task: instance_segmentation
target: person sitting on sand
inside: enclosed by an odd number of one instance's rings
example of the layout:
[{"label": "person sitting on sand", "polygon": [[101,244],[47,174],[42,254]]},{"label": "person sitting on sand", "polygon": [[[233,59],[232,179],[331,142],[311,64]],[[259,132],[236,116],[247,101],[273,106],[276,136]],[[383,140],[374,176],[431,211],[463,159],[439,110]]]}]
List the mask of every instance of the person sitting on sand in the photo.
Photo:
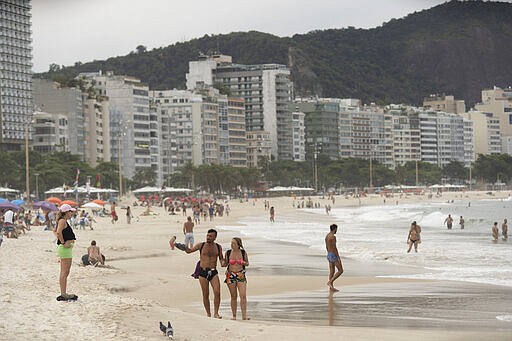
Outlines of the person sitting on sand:
[{"label": "person sitting on sand", "polygon": [[[104,265],[105,258],[101,253],[100,248],[96,245],[96,241],[92,240],[90,245],[87,250],[88,252],[88,261],[90,265],[96,266],[99,264]],[[88,264],[83,263],[86,265]]]},{"label": "person sitting on sand", "polygon": [[231,240],[231,249],[226,251],[224,259],[225,259],[225,265],[227,266],[225,283],[227,284],[230,293],[231,299],[232,320],[236,320],[237,302],[237,289],[240,297],[240,304],[243,320],[248,320],[247,313],[247,307],[246,288],[247,282],[245,274],[245,267],[249,265],[248,257],[243,246],[241,238],[236,237]]},{"label": "person sitting on sand", "polygon": [[[327,259],[329,263],[329,279],[327,285],[331,291],[339,291],[333,285],[334,281],[342,275],[344,271],[337,247],[336,242],[336,234],[338,226],[335,224],[330,224],[330,232],[326,235],[325,240],[326,247],[327,253]],[[335,268],[337,268],[337,272],[335,272]]]}]

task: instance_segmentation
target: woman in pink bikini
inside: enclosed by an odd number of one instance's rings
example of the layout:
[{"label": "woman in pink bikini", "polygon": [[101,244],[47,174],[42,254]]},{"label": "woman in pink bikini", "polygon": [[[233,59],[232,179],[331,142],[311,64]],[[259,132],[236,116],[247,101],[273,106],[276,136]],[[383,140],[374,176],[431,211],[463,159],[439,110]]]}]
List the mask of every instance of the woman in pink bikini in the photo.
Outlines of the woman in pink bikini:
[{"label": "woman in pink bikini", "polygon": [[249,265],[248,257],[243,246],[241,238],[236,237],[231,240],[231,249],[226,251],[225,257],[227,269],[226,272],[226,278],[224,282],[228,285],[231,297],[232,320],[236,320],[237,302],[237,290],[240,297],[240,303],[242,314],[242,320],[248,320],[246,312],[247,305],[246,290],[247,281],[245,274],[245,267]]}]

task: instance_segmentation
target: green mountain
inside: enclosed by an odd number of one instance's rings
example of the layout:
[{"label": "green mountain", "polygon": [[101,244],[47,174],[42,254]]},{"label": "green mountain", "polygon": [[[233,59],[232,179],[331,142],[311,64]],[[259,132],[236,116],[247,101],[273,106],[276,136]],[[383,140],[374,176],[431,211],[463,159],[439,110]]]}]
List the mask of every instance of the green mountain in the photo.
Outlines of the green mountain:
[{"label": "green mountain", "polygon": [[188,62],[196,59],[199,54],[216,51],[218,45],[223,54],[232,55],[235,62],[244,64],[279,63],[290,65],[295,86],[295,96],[319,95],[325,97],[360,98],[364,102],[421,104],[424,97],[434,93],[452,94],[470,104],[480,101],[480,90],[496,85],[504,87],[510,85],[512,77],[512,4],[500,2],[464,1],[451,1],[427,10],[413,13],[402,19],[394,19],[374,29],[357,29],[353,28],[321,30],[283,38],[260,32],[238,32],[222,35],[209,36],[148,51],[141,46],[129,55],[85,63],[77,62],[74,66],[60,68],[54,65],[53,71],[36,75],[67,83],[79,72],[108,70],[137,77],[154,89],[184,88]]}]

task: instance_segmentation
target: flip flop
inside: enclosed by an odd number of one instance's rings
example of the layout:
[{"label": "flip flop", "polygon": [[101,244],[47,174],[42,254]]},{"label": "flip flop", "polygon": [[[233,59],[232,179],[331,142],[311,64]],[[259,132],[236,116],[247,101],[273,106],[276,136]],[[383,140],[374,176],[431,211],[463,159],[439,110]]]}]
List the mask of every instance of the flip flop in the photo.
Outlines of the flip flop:
[{"label": "flip flop", "polygon": [[72,294],[64,296],[62,295],[61,295],[56,298],[58,302],[59,301],[75,301],[79,298],[77,297],[79,296]]},{"label": "flip flop", "polygon": [[178,249],[184,251],[186,251],[186,245],[181,243],[175,243],[174,246]]}]

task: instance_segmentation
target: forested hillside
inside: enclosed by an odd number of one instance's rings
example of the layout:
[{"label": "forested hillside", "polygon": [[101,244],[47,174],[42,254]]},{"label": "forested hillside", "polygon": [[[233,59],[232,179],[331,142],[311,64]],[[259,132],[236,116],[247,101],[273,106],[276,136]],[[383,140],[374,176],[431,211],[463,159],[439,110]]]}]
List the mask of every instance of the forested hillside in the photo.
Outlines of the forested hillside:
[{"label": "forested hillside", "polygon": [[235,62],[244,64],[275,63],[287,64],[291,69],[297,96],[317,95],[325,97],[344,97],[361,98],[364,102],[420,104],[425,96],[435,92],[452,94],[472,105],[480,99],[480,91],[486,87],[511,85],[512,67],[510,53],[512,49],[512,4],[499,2],[465,1],[451,1],[424,11],[412,14],[402,19],[393,20],[374,29],[359,29],[351,28],[324,30],[283,38],[260,32],[237,32],[223,35],[209,36],[148,51],[142,45],[126,56],[85,63],[78,62],[69,68],[52,65],[50,72],[37,75],[72,85],[72,79],[80,72],[108,70],[137,77],[154,89],[184,88],[188,62],[196,59],[199,53],[215,52],[218,45],[222,53],[232,55]]}]

